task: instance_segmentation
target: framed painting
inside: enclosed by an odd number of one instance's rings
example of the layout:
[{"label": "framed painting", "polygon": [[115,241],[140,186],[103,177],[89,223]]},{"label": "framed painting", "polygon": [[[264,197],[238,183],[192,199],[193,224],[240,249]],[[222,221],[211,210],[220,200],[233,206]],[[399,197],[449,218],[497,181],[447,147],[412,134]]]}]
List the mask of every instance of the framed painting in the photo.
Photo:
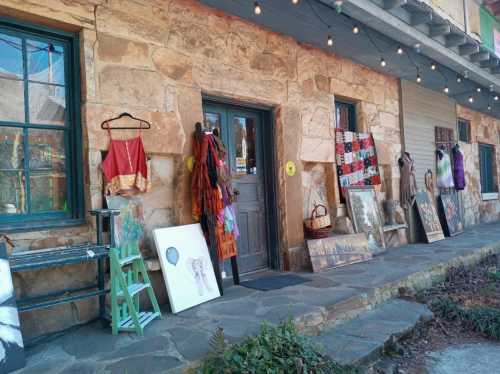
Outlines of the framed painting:
[{"label": "framed painting", "polygon": [[385,251],[385,244],[383,226],[384,225],[376,195],[375,189],[371,186],[359,186],[357,187],[346,187],[346,194],[348,210],[355,229],[359,233],[366,233],[369,247],[373,254],[378,254]]},{"label": "framed painting", "polygon": [[15,299],[15,295],[7,253],[6,244],[0,241],[0,336],[0,373],[8,373],[19,369],[25,366],[25,360],[24,347],[20,325],[19,317]]},{"label": "framed painting", "polygon": [[464,227],[461,213],[457,193],[448,193],[446,194],[441,194],[439,198],[440,204],[440,209],[444,219],[443,220],[446,236],[454,236],[463,233]]},{"label": "framed painting", "polygon": [[327,269],[365,261],[372,259],[373,255],[369,247],[366,233],[359,233],[361,234],[342,235],[330,237],[322,239],[307,240],[307,248],[313,271],[318,272]]},{"label": "framed painting", "polygon": [[172,312],[177,313],[221,296],[220,294],[206,241],[200,224],[187,225],[157,229],[153,231],[154,238]]},{"label": "framed painting", "polygon": [[442,227],[439,220],[435,206],[426,190],[421,190],[417,192],[416,199],[416,204],[418,212],[428,243],[429,243],[445,239],[444,238]]},{"label": "framed painting", "polygon": [[120,211],[120,213],[115,219],[114,233],[115,241],[115,246],[121,248],[128,247],[126,248],[138,249],[143,247],[145,222],[144,217],[142,200],[138,197],[106,196],[107,207],[110,209],[115,209]]}]

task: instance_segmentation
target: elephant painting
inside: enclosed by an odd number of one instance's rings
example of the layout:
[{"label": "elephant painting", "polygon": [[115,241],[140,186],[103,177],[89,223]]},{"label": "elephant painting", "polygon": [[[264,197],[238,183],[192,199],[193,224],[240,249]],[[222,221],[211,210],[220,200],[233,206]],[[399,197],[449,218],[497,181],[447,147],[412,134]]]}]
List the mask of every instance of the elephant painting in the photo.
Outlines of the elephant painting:
[{"label": "elephant painting", "polygon": [[210,266],[210,262],[204,257],[198,257],[194,258],[189,256],[186,261],[186,267],[190,275],[192,276],[197,288],[199,296],[205,295],[205,292],[211,293],[212,289],[207,275],[208,266]]},{"label": "elephant painting", "polygon": [[5,245],[0,242],[0,335],[0,373],[6,373],[23,367],[25,362],[23,341],[20,329],[20,323],[17,309],[15,303],[15,297],[9,264],[6,253]]}]

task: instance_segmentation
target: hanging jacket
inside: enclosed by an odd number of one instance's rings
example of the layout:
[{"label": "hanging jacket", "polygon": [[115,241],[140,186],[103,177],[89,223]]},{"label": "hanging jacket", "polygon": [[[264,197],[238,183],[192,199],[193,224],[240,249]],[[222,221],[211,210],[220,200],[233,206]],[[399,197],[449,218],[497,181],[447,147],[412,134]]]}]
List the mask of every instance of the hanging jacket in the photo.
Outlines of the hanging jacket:
[{"label": "hanging jacket", "polygon": [[456,190],[463,190],[466,184],[465,180],[464,169],[464,158],[462,153],[456,146],[453,150],[453,172],[455,187]]},{"label": "hanging jacket", "polygon": [[452,174],[451,163],[449,155],[445,152],[441,150],[438,151],[437,164],[436,183],[438,188],[450,188],[454,187],[453,175]]}]

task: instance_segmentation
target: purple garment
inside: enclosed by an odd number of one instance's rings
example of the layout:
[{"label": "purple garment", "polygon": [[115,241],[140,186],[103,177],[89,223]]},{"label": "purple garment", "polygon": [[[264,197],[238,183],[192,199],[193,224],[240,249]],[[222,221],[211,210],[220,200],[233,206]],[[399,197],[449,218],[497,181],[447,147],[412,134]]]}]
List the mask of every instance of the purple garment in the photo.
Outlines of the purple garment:
[{"label": "purple garment", "polygon": [[457,190],[462,190],[465,188],[466,182],[465,184],[464,167],[463,156],[462,152],[458,149],[453,149],[453,172],[455,188]]}]

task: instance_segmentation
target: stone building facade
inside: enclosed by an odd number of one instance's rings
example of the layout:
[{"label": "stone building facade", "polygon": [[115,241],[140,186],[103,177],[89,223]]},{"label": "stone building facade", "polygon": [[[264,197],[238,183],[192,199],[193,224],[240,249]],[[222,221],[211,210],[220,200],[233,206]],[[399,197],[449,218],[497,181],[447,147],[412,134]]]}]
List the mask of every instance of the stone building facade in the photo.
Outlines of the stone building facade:
[{"label": "stone building facade", "polygon": [[[283,271],[296,268],[296,259],[304,253],[303,219],[310,213],[312,192],[324,197],[333,214],[339,216],[347,214],[340,201],[336,176],[334,138],[336,97],[355,102],[358,130],[373,133],[383,183],[378,189],[380,200],[399,197],[399,170],[397,162],[401,152],[399,81],[331,53],[324,52],[201,4],[195,0],[95,0],[26,2],[21,0],[3,0],[0,6],[0,14],[46,26],[76,32],[80,34],[84,187],[86,210],[103,207],[103,179],[100,164],[110,139],[100,127],[101,122],[126,111],[151,122],[153,129],[142,132],[146,152],[152,161],[152,190],[142,196],[149,244],[145,250],[145,256],[154,258],[155,252],[150,231],[155,228],[191,223],[190,204],[190,174],[185,162],[192,153],[191,136],[195,123],[203,121],[203,96],[228,99],[244,106],[260,105],[271,109],[274,117],[277,165],[276,171],[279,220],[279,243]],[[95,302],[78,302],[34,313],[22,313],[23,328],[28,336],[35,336],[86,321],[96,316]],[[96,274],[90,265],[27,273],[15,277],[16,288],[23,297],[62,287],[77,287],[93,279]],[[95,236],[92,220],[89,216],[85,225],[69,228],[9,233],[16,246],[14,251],[31,250],[94,240]],[[498,218],[498,201],[481,203],[477,171],[478,155],[473,143],[465,146],[468,184],[464,203],[467,225]],[[458,114],[471,119],[475,139],[486,138],[498,144],[498,121],[460,107]],[[154,273],[160,302],[167,302],[159,271]],[[284,165],[292,160],[298,168],[294,176],[287,176]],[[127,138],[136,133],[125,131],[116,136]]]}]

